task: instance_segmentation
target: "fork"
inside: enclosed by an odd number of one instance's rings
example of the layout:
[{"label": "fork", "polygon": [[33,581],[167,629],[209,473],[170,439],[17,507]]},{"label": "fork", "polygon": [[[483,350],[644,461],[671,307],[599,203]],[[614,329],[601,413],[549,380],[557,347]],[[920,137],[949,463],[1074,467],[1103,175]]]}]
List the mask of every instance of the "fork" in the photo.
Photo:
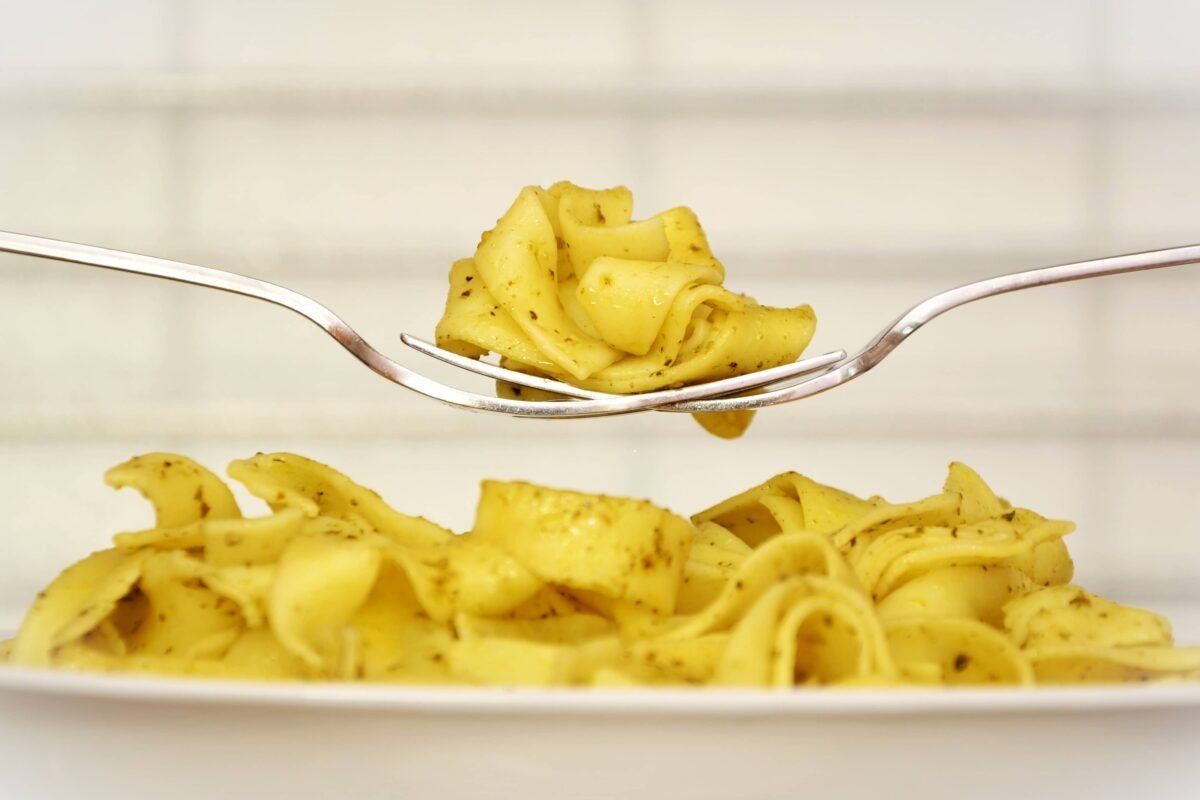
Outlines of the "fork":
[{"label": "fork", "polygon": [[563,418],[604,416],[650,410],[692,413],[759,409],[819,394],[851,381],[871,370],[926,323],[954,308],[989,297],[1031,288],[1104,276],[1200,263],[1200,244],[1095,259],[996,276],[940,292],[908,309],[851,357],[841,350],[730,378],[671,389],[628,395],[614,395],[588,390],[451,353],[423,339],[402,333],[401,342],[418,352],[479,375],[556,393],[570,399],[538,401],[507,399],[462,390],[431,379],[384,356],[327,307],[302,294],[262,280],[201,266],[82,244],[0,231],[0,251],[128,272],[212,288],[270,302],[289,309],[314,322],[366,366],[387,379],[416,392],[455,407],[522,417]]},{"label": "fork", "polygon": [[[838,351],[725,379],[673,389],[629,395],[619,395],[585,391],[554,380],[467,359],[471,371],[519,385],[582,398],[566,402],[517,400],[475,393],[452,387],[409,369],[379,352],[332,310],[309,297],[276,284],[230,272],[181,262],[94,246],[17,233],[0,231],[0,251],[160,278],[220,290],[269,302],[296,312],[317,325],[371,370],[383,377],[413,391],[455,407],[522,417],[561,418],[605,416],[652,409],[663,405],[739,393],[825,369],[845,358],[845,351]],[[459,363],[455,355],[422,341],[419,351],[432,351],[441,360]],[[402,334],[405,341],[418,341]]]},{"label": "fork", "polygon": [[[652,410],[692,413],[755,410],[797,400],[825,392],[859,377],[876,366],[914,333],[935,318],[957,307],[986,298],[1031,288],[1106,276],[1200,263],[1200,245],[1183,246],[1089,260],[1001,275],[962,285],[934,295],[909,308],[853,355],[823,369],[815,369],[806,377],[785,379],[750,394],[713,396],[705,399],[686,399],[679,397]],[[483,375],[499,378],[496,367],[446,351],[429,342],[403,333],[400,338],[409,346],[427,355]],[[577,398],[591,398],[603,395],[571,386],[559,391]]]}]

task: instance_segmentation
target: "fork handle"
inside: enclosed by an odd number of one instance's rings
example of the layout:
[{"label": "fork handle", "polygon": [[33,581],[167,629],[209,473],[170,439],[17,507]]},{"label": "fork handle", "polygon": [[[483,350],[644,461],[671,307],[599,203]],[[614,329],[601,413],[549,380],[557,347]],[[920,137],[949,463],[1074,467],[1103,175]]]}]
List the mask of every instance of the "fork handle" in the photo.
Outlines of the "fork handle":
[{"label": "fork handle", "polygon": [[320,327],[366,366],[386,379],[425,396],[459,408],[495,412],[520,417],[561,418],[593,417],[653,409],[664,403],[664,392],[635,395],[614,395],[563,403],[552,403],[501,398],[463,390],[441,383],[405,367],[385,356],[369,344],[347,323],[327,307],[304,295],[273,283],[229,272],[187,263],[88,245],[11,232],[0,231],[0,251],[150,276],[223,291],[265,301],[294,311]]},{"label": "fork handle", "polygon": [[689,402],[675,405],[673,409],[694,412],[748,410],[780,404],[821,393],[853,380],[874,367],[910,336],[933,319],[957,307],[989,297],[1032,288],[1099,277],[1200,263],[1200,245],[1184,246],[1095,259],[1035,269],[988,278],[939,293],[911,307],[875,337],[861,350],[826,372],[814,377],[751,395]]},{"label": "fork handle", "polygon": [[1107,276],[1200,263],[1200,245],[1190,245],[1152,251],[1114,256],[1035,269],[993,277],[951,289],[927,299],[908,310],[887,330],[876,339],[882,340],[895,331],[906,337],[929,321],[954,308],[985,298],[1036,287]]},{"label": "fork handle", "polygon": [[224,291],[270,302],[300,313],[328,331],[342,321],[326,307],[301,294],[272,283],[234,273],[182,262],[88,245],[11,232],[0,231],[0,251],[150,276]]}]

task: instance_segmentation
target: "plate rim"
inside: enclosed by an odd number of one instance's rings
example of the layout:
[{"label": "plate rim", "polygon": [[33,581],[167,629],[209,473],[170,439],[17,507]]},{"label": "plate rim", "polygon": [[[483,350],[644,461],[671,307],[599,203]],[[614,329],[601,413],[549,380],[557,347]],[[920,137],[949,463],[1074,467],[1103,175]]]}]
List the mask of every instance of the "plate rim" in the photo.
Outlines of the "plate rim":
[{"label": "plate rim", "polygon": [[332,682],[275,682],[201,678],[119,675],[0,665],[0,692],[63,698],[184,705],[236,706],[357,711],[383,711],[451,715],[525,716],[536,715],[729,717],[928,716],[1098,712],[1120,710],[1200,710],[1200,684],[1137,685],[1117,684],[1104,686],[823,690],[671,689],[558,689],[503,687],[423,686],[388,684],[352,684]]}]

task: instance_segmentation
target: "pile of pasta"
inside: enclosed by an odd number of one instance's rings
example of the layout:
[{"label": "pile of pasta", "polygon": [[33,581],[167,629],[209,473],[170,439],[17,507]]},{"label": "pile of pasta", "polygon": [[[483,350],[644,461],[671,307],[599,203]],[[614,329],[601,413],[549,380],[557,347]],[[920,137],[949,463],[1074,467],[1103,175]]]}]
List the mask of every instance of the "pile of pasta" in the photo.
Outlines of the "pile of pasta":
[{"label": "pile of pasta", "polygon": [[69,567],[40,594],[4,654],[12,664],[92,670],[221,677],[560,686],[698,685],[752,687],[1073,683],[1194,678],[1200,670],[1200,648],[1173,648],[1169,624],[1157,614],[1108,601],[1070,583],[1073,567],[1062,539],[1074,527],[1002,501],[969,467],[954,463],[941,493],[907,504],[860,498],[793,473],[784,474],[686,519],[646,501],[558,490],[520,482],[484,482],[473,529],[461,535],[392,509],[378,495],[330,468],[292,453],[262,454],[232,463],[228,472],[270,507],[270,515],[245,519],[227,485],[199,464],[179,455],[154,452],[109,470],[108,483],[141,491],[156,508],[155,527],[116,535],[114,545]]},{"label": "pile of pasta", "polygon": [[[435,331],[438,346],[471,358],[498,353],[504,366],[590,389],[620,394],[635,393],[729,377],[797,360],[813,336],[816,320],[810,307],[769,308],[723,287],[725,269],[712,253],[695,213],[681,206],[644,220],[632,221],[632,195],[628,189],[589,190],[562,181],[548,188],[526,187],[493,229],[484,233],[474,256],[453,264],[445,312]],[[737,438],[750,423],[752,411],[695,415],[704,428],[724,438]],[[544,393],[503,383],[497,388],[503,396],[545,399]]]}]

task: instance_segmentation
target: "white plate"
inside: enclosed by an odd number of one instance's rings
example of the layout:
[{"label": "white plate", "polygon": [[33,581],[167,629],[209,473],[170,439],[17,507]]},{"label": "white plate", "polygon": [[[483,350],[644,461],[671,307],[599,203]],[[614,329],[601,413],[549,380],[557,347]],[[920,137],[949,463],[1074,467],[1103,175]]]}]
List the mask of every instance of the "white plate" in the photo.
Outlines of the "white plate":
[{"label": "white plate", "polygon": [[802,692],[465,690],[329,684],[268,684],[97,676],[0,667],[0,795],[24,798],[290,798],[574,798],[763,798],[806,797],[920,798],[1141,797],[1200,797],[1200,687],[1188,685],[1023,690]]}]

